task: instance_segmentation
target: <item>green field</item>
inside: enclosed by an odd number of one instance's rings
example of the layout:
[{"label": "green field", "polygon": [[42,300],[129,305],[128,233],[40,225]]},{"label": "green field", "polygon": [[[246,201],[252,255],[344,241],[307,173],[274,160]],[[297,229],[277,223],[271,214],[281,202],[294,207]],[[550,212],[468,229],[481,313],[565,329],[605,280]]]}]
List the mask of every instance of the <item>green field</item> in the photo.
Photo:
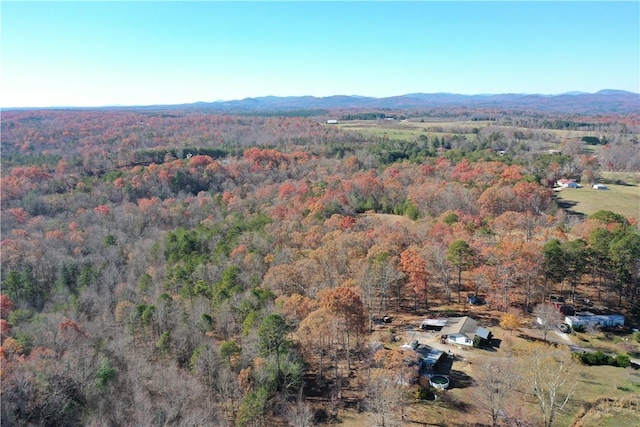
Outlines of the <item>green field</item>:
[{"label": "green field", "polygon": [[500,126],[488,121],[467,121],[423,122],[412,120],[354,120],[350,121],[343,121],[336,125],[342,129],[356,131],[370,137],[386,137],[390,139],[413,141],[422,134],[429,137],[448,135],[465,135],[469,140],[473,140],[477,137],[473,132],[474,128],[480,129],[490,127],[496,132],[519,131],[525,132],[534,131],[546,133],[560,139],[566,138],[568,139],[579,138],[583,136],[591,136],[595,133],[591,131],[580,131],[549,129],[534,129],[512,126]]},{"label": "green field", "polygon": [[470,140],[476,139],[471,129],[486,127],[490,122],[474,121],[444,122],[422,122],[405,120],[401,121],[369,120],[354,120],[339,123],[337,126],[345,130],[357,131],[369,137],[385,137],[398,140],[413,141],[421,135],[424,135],[430,138],[436,136],[440,137],[444,135],[464,135]]},{"label": "green field", "polygon": [[595,190],[589,187],[574,189],[563,189],[557,193],[557,197],[562,207],[570,211],[589,215],[599,210],[608,210],[629,217],[640,218],[640,187],[636,180],[626,179],[623,184],[614,184],[618,178],[612,179],[616,175],[611,174],[603,174],[604,179],[601,181],[607,185],[608,190]]}]

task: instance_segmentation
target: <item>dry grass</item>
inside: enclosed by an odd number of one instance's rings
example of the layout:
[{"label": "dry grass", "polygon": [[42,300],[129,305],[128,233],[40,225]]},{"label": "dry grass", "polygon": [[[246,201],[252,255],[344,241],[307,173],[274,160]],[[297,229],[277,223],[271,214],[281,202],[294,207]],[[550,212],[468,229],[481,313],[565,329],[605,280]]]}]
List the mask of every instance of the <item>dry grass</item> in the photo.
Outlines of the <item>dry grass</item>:
[{"label": "dry grass", "polygon": [[572,426],[575,427],[602,427],[635,426],[640,425],[640,397],[636,396],[614,399],[604,397],[597,399],[594,403],[584,406],[583,410],[578,414]]}]

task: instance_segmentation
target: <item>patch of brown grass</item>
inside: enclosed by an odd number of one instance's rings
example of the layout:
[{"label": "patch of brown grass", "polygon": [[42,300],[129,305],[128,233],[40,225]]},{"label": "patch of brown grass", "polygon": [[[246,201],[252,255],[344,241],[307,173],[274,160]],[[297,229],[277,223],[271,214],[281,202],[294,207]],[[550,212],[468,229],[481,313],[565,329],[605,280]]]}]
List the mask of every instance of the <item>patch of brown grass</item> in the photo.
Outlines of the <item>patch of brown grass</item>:
[{"label": "patch of brown grass", "polygon": [[585,403],[580,411],[575,418],[572,427],[595,427],[636,425],[640,425],[640,396],[615,398],[601,397],[590,403]]}]

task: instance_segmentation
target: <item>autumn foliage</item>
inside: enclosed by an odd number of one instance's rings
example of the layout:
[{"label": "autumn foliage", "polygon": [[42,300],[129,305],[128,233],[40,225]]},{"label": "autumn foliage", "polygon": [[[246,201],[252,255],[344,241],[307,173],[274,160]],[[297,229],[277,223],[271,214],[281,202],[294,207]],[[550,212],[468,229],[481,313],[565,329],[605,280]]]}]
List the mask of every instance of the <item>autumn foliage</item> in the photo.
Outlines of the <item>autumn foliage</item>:
[{"label": "autumn foliage", "polygon": [[[585,220],[569,216],[556,206],[548,182],[600,167],[595,160],[547,152],[547,144],[558,144],[542,125],[547,118],[488,111],[413,112],[432,129],[412,141],[372,136],[327,125],[317,116],[226,114],[180,108],[172,109],[2,111],[1,220],[1,278],[0,313],[3,419],[7,424],[98,425],[206,424],[215,418],[222,424],[283,424],[283,409],[314,390],[337,410],[343,390],[361,394],[359,375],[375,362],[382,367],[405,367],[410,351],[400,356],[384,350],[371,359],[367,335],[382,315],[437,310],[442,305],[464,309],[467,295],[479,295],[493,308],[505,312],[504,328],[515,330],[519,324],[509,311],[513,305],[529,310],[561,286],[580,284],[620,305],[637,300],[640,245],[636,219],[603,212]],[[492,116],[491,126],[453,132],[436,131],[437,122],[452,115],[464,122],[479,117]],[[614,167],[625,164],[616,145],[601,154]],[[604,131],[622,126],[611,117],[588,122]],[[531,137],[515,134],[517,127],[536,126]],[[632,127],[636,119],[623,118]]]}]

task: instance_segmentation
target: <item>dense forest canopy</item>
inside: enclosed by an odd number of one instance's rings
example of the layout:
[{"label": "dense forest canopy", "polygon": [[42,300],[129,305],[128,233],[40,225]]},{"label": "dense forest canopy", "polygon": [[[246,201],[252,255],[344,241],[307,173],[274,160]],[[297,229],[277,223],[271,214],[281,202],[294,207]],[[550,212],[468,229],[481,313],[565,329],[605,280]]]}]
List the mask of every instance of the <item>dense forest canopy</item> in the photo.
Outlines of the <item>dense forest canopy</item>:
[{"label": "dense forest canopy", "polygon": [[551,293],[586,284],[607,304],[631,314],[640,312],[640,236],[637,220],[607,207],[587,217],[566,214],[556,203],[552,186],[562,177],[590,184],[607,171],[640,171],[639,116],[566,117],[491,110],[369,112],[336,112],[346,120],[368,119],[382,127],[390,116],[424,125],[425,132],[409,141],[326,124],[329,115],[224,115],[195,110],[145,111],[111,109],[14,111],[2,112],[1,240],[2,284],[2,422],[12,425],[213,425],[254,425],[303,416],[310,410],[305,398],[310,382],[325,384],[331,395],[326,411],[329,417],[354,366],[367,359],[365,335],[372,319],[392,311],[432,310],[445,303],[461,303],[468,294],[483,295],[491,306],[506,313],[514,305],[529,311]]}]

